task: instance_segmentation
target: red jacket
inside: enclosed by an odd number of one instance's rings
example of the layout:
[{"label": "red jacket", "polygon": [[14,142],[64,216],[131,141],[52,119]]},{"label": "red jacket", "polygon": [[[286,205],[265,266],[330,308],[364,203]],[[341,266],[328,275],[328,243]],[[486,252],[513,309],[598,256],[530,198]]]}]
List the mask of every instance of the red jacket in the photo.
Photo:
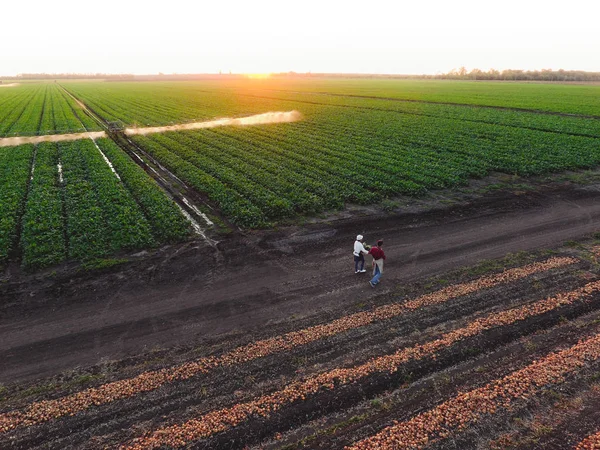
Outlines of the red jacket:
[{"label": "red jacket", "polygon": [[382,258],[385,260],[386,258],[384,251],[379,247],[373,247],[369,250],[369,254],[371,254],[375,260],[378,260]]}]

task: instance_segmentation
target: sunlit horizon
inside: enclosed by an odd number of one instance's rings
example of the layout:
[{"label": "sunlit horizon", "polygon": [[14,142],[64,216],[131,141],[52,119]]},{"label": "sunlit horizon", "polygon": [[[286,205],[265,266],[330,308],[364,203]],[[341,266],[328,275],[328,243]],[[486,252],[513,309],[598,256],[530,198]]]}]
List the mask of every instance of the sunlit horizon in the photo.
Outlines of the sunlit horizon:
[{"label": "sunlit horizon", "polygon": [[592,4],[567,6],[540,1],[507,0],[501,4],[485,4],[472,0],[445,2],[437,0],[425,3],[373,1],[368,5],[354,1],[319,2],[311,0],[292,5],[268,0],[248,2],[192,3],[174,0],[166,7],[151,7],[148,3],[107,0],[100,5],[90,6],[71,0],[35,1],[10,3],[2,7],[4,19],[0,34],[3,45],[0,76],[14,76],[25,73],[186,74],[207,73],[262,74],[292,72],[303,73],[401,74],[412,75],[445,73],[457,68],[488,70],[526,70],[558,69],[600,72],[600,39],[596,36],[595,9]]}]

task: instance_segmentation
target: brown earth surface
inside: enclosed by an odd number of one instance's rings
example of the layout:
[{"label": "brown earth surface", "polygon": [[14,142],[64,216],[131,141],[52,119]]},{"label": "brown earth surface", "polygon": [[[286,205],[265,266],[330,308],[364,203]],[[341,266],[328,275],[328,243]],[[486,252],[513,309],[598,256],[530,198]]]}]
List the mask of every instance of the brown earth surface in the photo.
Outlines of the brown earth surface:
[{"label": "brown earth surface", "polygon": [[[600,230],[600,198],[594,185],[583,188],[570,185],[535,192],[499,193],[462,205],[416,214],[400,214],[287,228],[277,231],[236,234],[221,239],[216,251],[201,242],[192,242],[137,256],[139,260],[101,272],[59,272],[27,276],[9,267],[0,286],[0,361],[0,383],[15,383],[51,375],[74,368],[122,358],[149,350],[190,344],[230,333],[239,334],[288,319],[327,314],[359,302],[367,302],[398,285],[513,252],[549,248]],[[367,284],[368,274],[354,275],[351,251],[354,238],[360,232],[370,244],[383,237],[388,258],[382,283],[374,290]]]},{"label": "brown earth surface", "polygon": [[[389,214],[363,210],[363,217],[347,217],[347,211],[313,224],[221,236],[216,249],[199,240],[124,257],[127,262],[102,269],[67,264],[38,274],[25,274],[15,264],[6,268],[0,287],[0,449],[79,449],[179,447],[213,449],[340,449],[457,401],[465,393],[480,390],[540,362],[547,369],[566,373],[529,388],[489,415],[472,409],[468,428],[449,427],[446,434],[430,434],[429,449],[571,448],[597,429],[600,353],[600,201],[596,185],[554,184],[531,190],[503,190],[449,206]],[[363,234],[369,244],[382,237],[388,258],[382,283],[374,289],[367,284],[368,274],[354,274],[351,250],[356,233]],[[583,364],[564,358],[562,367],[546,363],[553,353],[570,352],[583,339],[594,342]]]}]

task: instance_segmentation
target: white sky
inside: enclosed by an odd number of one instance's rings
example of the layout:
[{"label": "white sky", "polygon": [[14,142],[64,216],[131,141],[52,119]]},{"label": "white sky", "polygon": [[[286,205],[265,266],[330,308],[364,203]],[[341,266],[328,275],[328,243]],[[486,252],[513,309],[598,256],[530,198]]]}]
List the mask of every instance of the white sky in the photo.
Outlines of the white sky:
[{"label": "white sky", "polygon": [[596,0],[571,1],[545,0],[432,0],[394,1],[266,0],[158,1],[104,0],[96,2],[77,0],[19,0],[0,4],[0,75],[37,72],[118,73],[213,73],[217,72],[252,73],[295,71],[415,74],[445,72],[458,67],[489,69],[575,69],[600,72],[600,36],[598,22],[600,3]]}]

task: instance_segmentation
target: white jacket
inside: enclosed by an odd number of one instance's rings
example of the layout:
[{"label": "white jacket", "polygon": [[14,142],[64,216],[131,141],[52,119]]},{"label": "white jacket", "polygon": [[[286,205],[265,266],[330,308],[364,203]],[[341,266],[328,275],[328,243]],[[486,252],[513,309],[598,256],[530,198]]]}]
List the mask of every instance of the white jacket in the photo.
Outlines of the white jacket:
[{"label": "white jacket", "polygon": [[354,244],[354,253],[353,251],[354,256],[358,256],[362,253],[361,252],[366,255],[369,252],[364,248],[363,243],[357,240]]}]

